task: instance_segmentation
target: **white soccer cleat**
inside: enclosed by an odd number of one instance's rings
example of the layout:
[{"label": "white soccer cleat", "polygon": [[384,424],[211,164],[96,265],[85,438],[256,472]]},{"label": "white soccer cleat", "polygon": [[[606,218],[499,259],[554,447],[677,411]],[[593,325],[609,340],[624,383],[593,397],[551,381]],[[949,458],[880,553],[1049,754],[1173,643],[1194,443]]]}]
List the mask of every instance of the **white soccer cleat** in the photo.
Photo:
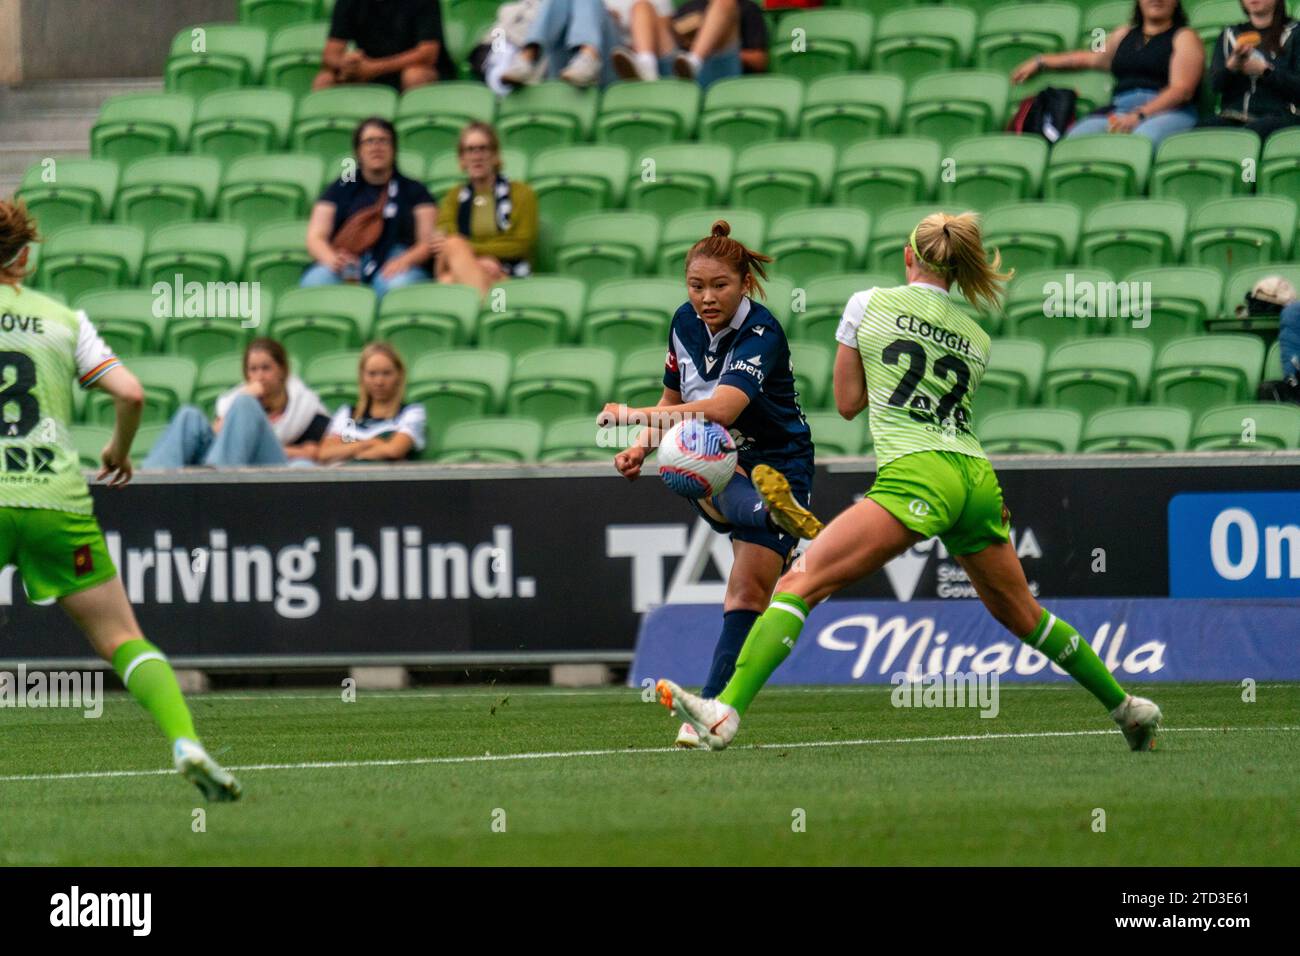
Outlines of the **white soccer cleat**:
[{"label": "white soccer cleat", "polygon": [[1132,751],[1154,750],[1156,734],[1163,716],[1159,708],[1153,701],[1144,698],[1128,695],[1122,703],[1110,713],[1112,717],[1116,721]]},{"label": "white soccer cleat", "polygon": [[698,733],[692,724],[686,722],[681,724],[674,745],[684,749],[708,749],[706,744],[702,741]]},{"label": "white soccer cleat", "polygon": [[674,714],[683,717],[695,730],[702,745],[711,750],[723,750],[734,738],[739,728],[739,715],[734,708],[713,698],[703,698],[685,691],[678,685],[666,679],[657,681],[656,690],[658,700]]},{"label": "white soccer cleat", "polygon": [[234,801],[240,798],[242,787],[232,775],[213,760],[198,742],[180,737],[173,746],[173,756],[176,769],[186,779],[195,784],[209,801]]}]

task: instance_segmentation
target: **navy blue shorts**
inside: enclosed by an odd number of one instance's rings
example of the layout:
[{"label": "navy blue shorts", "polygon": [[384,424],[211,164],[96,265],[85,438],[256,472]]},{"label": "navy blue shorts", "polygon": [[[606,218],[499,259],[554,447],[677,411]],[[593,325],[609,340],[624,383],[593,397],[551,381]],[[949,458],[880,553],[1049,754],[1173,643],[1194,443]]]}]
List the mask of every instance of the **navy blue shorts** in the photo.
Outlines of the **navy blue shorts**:
[{"label": "navy blue shorts", "polygon": [[[787,558],[799,540],[785,533],[776,533],[766,528],[737,527],[718,521],[704,511],[697,500],[690,500],[690,504],[714,531],[731,537],[733,541],[743,541],[757,544],[775,552],[783,558]],[[787,471],[780,466],[773,465],[786,476],[796,500],[806,508],[811,508],[811,473],[800,470]],[[738,474],[734,480],[749,481]]]}]

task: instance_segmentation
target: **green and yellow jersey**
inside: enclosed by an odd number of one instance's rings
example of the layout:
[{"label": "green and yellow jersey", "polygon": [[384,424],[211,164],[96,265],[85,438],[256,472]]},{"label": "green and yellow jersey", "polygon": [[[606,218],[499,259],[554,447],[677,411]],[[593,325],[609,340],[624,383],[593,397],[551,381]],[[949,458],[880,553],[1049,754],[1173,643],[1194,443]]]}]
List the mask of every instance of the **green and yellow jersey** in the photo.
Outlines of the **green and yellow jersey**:
[{"label": "green and yellow jersey", "polygon": [[927,451],[952,452],[985,459],[985,454],[971,427],[971,399],[985,372],[990,352],[989,335],[972,319],[951,302],[948,291],[931,284],[917,283],[893,288],[876,287],[855,294],[846,305],[835,339],[858,350],[863,364],[868,391],[870,424],[878,468],[909,454]]},{"label": "green and yellow jersey", "polygon": [[73,380],[87,389],[119,362],[83,312],[73,311],[50,298],[25,288],[0,285],[0,507],[47,509],[85,515],[93,514],[92,502],[70,431],[73,418]]}]

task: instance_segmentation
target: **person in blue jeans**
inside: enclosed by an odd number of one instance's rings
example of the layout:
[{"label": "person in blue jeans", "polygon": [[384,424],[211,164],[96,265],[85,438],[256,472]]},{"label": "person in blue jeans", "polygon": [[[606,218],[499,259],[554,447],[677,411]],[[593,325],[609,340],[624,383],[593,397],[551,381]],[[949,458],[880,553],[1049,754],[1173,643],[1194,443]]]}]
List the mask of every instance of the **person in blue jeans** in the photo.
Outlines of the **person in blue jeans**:
[{"label": "person in blue jeans", "polygon": [[289,372],[288,356],[280,342],[266,338],[252,339],[244,353],[244,383],[218,397],[215,420],[210,425],[200,409],[192,405],[182,406],[141,464],[145,469],[173,469],[199,464],[219,468],[264,465],[313,464],[330,421],[320,397]]},{"label": "person in blue jeans", "polygon": [[[610,56],[615,47],[627,42],[631,8],[635,0],[542,0],[522,45],[499,78],[502,82],[515,86],[533,85],[545,79],[559,79],[579,88],[608,84],[615,79]],[[652,0],[663,16],[672,12],[671,0]]]},{"label": "person in blue jeans", "polygon": [[1180,0],[1137,0],[1132,21],[1113,30],[1098,50],[1079,50],[1054,54],[1041,54],[1022,63],[1010,74],[1014,84],[1023,82],[1042,70],[1109,70],[1116,78],[1111,103],[1075,123],[1065,135],[1072,136],[1103,133],[1136,134],[1151,140],[1154,149],[1170,135],[1192,129],[1197,123],[1196,97],[1205,66],[1205,52],[1199,37],[1188,25]]},{"label": "person in blue jeans", "polygon": [[[1300,388],[1300,301],[1294,301],[1283,308],[1280,319],[1279,341],[1281,356],[1281,377],[1289,382],[1293,389]],[[1272,370],[1266,370],[1267,375]]]},{"label": "person in blue jeans", "polygon": [[615,49],[611,56],[612,67],[622,79],[652,81],[663,75],[694,80],[706,88],[717,80],[752,73],[767,72],[769,35],[762,11],[752,0],[689,0],[666,12],[650,0],[632,0],[628,44]]},{"label": "person in blue jeans", "polygon": [[[395,167],[398,144],[396,129],[386,120],[375,116],[361,122],[353,134],[355,166],[343,169],[339,179],[328,187],[314,206],[308,226],[306,247],[316,263],[305,270],[299,284],[307,287],[359,282],[369,285],[380,298],[393,288],[431,280],[426,267],[431,255],[429,243],[435,236],[437,206],[424,184],[401,174]],[[374,244],[359,253],[342,248],[335,241],[347,220],[378,205],[382,193],[387,196],[382,208],[382,228]]]}]

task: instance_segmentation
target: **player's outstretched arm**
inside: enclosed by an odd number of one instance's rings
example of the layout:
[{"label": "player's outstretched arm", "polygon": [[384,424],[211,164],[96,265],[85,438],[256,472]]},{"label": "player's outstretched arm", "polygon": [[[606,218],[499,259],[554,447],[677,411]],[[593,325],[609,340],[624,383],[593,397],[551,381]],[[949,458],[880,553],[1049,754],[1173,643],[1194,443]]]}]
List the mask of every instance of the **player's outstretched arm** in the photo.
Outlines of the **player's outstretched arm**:
[{"label": "player's outstretched arm", "polygon": [[864,370],[859,352],[856,348],[840,343],[837,350],[833,376],[833,390],[837,411],[845,420],[852,420],[868,407],[868,394]]},{"label": "player's outstretched arm", "polygon": [[[641,468],[649,451],[658,446],[662,434],[666,427],[661,425],[656,416],[651,416],[646,424],[629,447],[615,456],[614,463],[616,468],[622,475],[630,480],[634,480],[639,477]],[[665,386],[660,401],[652,411],[681,404],[681,395],[679,391]],[[605,427],[599,423],[607,421],[611,408],[616,410],[622,407],[615,404],[607,404],[598,418],[599,427]]]},{"label": "player's outstretched arm", "polygon": [[104,390],[113,397],[115,412],[115,422],[113,436],[102,452],[102,468],[97,478],[101,480],[108,479],[109,487],[119,487],[129,482],[133,474],[129,453],[140,424],[144,405],[144,394],[138,379],[124,366],[119,365],[111,369],[97,380],[93,387]]}]

